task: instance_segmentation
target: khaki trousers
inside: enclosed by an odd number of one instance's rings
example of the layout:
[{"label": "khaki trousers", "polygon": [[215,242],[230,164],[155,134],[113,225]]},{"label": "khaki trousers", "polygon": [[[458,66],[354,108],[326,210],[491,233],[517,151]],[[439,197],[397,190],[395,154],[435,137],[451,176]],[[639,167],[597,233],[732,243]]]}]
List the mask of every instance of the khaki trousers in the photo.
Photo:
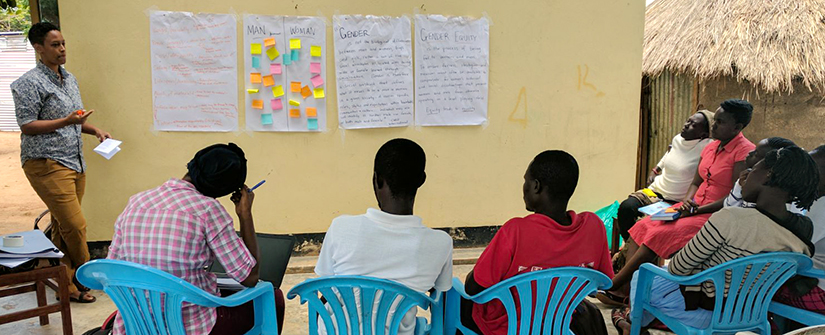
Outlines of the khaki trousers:
[{"label": "khaki trousers", "polygon": [[[66,254],[62,262],[67,265],[69,278],[74,278],[76,269],[88,261],[90,256],[86,239],[86,221],[81,211],[81,202],[85,188],[85,173],[80,173],[66,167],[50,159],[32,159],[26,161],[23,167],[26,176],[34,190],[49,209],[53,226],[51,238],[56,247]],[[74,293],[79,289],[70,281],[69,288],[70,293]]]}]

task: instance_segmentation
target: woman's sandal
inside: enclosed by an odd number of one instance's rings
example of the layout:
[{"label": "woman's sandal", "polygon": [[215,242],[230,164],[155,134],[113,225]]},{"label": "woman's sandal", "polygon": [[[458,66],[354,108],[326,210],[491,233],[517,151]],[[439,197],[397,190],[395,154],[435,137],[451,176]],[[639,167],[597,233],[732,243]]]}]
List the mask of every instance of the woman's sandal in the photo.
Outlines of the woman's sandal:
[{"label": "woman's sandal", "polygon": [[[623,328],[619,326],[619,322],[625,322],[630,326],[631,324],[629,319],[630,309],[629,307],[624,307],[620,308],[616,308],[611,311],[611,322],[618,332],[619,335],[626,335]],[[641,334],[645,335],[649,335],[648,329],[642,328]]]},{"label": "woman's sandal", "polygon": [[599,290],[595,297],[601,302],[605,304],[612,307],[625,307],[629,305],[629,297],[622,297],[605,290]]},{"label": "woman's sandal", "polygon": [[[96,297],[92,296],[91,294],[87,292],[80,291],[79,290],[80,294],[78,297],[74,297],[70,295],[69,298],[70,302],[85,303],[92,303],[96,302]],[[56,300],[60,300],[60,296],[56,296]],[[84,297],[89,297],[92,299],[84,299]]]}]

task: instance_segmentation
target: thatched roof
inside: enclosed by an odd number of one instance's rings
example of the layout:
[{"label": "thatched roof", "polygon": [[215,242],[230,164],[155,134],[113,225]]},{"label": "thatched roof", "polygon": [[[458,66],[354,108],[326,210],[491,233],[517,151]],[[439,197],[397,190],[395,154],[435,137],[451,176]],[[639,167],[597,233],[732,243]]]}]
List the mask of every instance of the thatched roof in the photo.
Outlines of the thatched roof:
[{"label": "thatched roof", "polygon": [[694,75],[702,81],[724,75],[747,81],[769,92],[793,92],[793,79],[799,79],[810,90],[825,91],[825,0],[656,0],[647,7],[644,38],[643,73],[654,76],[665,70]]}]

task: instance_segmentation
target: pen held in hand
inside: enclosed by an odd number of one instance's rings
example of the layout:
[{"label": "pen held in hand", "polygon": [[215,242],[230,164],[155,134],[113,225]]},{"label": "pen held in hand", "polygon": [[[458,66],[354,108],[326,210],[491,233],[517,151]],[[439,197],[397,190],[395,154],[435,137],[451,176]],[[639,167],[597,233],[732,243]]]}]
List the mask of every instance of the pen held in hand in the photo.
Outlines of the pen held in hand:
[{"label": "pen held in hand", "polygon": [[266,182],[266,180],[262,180],[251,188],[248,190],[251,192],[253,191]]}]

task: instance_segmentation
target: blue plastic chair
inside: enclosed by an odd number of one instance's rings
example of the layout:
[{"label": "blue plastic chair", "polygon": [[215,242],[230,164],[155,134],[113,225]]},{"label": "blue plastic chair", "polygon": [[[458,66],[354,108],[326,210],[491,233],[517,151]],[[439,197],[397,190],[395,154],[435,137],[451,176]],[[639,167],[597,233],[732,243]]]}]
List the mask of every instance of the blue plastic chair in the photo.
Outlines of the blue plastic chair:
[{"label": "blue plastic chair", "polygon": [[[787,331],[785,324],[785,319],[789,319],[806,326],[812,326],[825,325],[825,315],[797,308],[774,301],[770,303],[769,311],[775,315],[774,322],[782,332]],[[813,268],[806,271],[802,271],[798,274],[800,275],[813,278],[825,278],[825,271]]]},{"label": "blue plastic chair", "polygon": [[[651,264],[643,264],[639,271],[636,293],[631,300],[633,304],[631,315],[632,334],[637,335],[641,333],[641,320],[645,309],[661,321],[677,334],[698,334],[735,333],[741,331],[758,331],[762,334],[770,334],[770,326],[767,316],[769,306],[774,295],[784,282],[799,272],[811,269],[812,263],[810,258],[802,254],[786,252],[771,252],[741,258],[721,264],[691,276],[674,276],[664,269]],[[652,307],[649,301],[649,295],[655,275],[682,285],[699,285],[704,282],[711,281],[717,289],[712,319],[708,328],[698,329],[684,325]],[[725,286],[726,271],[730,273],[730,287],[726,298],[722,293]]]},{"label": "blue plastic chair", "polygon": [[183,301],[205,307],[238,306],[250,301],[254,301],[255,313],[255,326],[245,334],[257,334],[278,335],[273,286],[267,282],[259,282],[256,287],[243,290],[228,297],[218,297],[204,291],[181,278],[148,266],[119,260],[93,260],[78,268],[76,275],[80,283],[92,289],[102,290],[113,300],[124,322],[127,334],[160,334],[185,335],[181,311]]},{"label": "blue plastic chair", "polygon": [[[461,324],[460,307],[460,298],[462,297],[477,304],[484,304],[496,299],[504,305],[508,321],[508,335],[526,334],[535,335],[567,335],[572,334],[569,328],[573,312],[585,297],[599,289],[608,289],[612,284],[611,278],[595,270],[577,267],[560,267],[517,275],[490,287],[474,296],[469,296],[465,291],[463,283],[456,277],[453,281],[453,287],[447,294],[445,305],[445,334],[454,335],[457,328],[465,335],[476,334]],[[518,297],[519,307],[517,312],[514,296]],[[534,294],[537,299],[533,301]],[[535,309],[531,306],[536,305]]]},{"label": "blue plastic chair", "polygon": [[[419,307],[426,310],[431,308],[433,324],[427,324],[426,319],[417,316],[415,334],[420,335],[424,334],[441,335],[443,330],[443,316],[438,292],[434,293],[435,299],[425,294],[411,289],[399,283],[393,281],[363,276],[331,276],[305,280],[291,289],[287,295],[288,299],[292,299],[299,295],[301,304],[308,303],[309,335],[318,335],[318,319],[323,320],[327,334],[336,334],[367,335],[396,335],[403,317],[409,309]],[[356,295],[359,290],[361,313],[357,314]],[[332,317],[321,300],[322,295],[332,310]],[[390,306],[399,299],[394,315],[390,313]],[[387,334],[385,327],[372,325],[386,325],[389,317],[390,323]],[[373,308],[377,300],[378,307],[373,321]]]}]

